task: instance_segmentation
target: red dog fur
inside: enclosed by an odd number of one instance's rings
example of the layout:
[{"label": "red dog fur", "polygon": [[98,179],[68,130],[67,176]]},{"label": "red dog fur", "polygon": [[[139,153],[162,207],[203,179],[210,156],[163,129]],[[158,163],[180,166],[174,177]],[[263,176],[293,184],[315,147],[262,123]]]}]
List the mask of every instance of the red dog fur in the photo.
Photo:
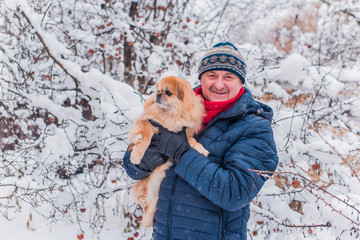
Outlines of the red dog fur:
[{"label": "red dog fur", "polygon": [[[170,131],[177,132],[181,131],[186,126],[186,132],[190,146],[194,148],[200,153],[207,156],[208,152],[204,147],[193,138],[193,135],[201,129],[203,117],[205,116],[205,111],[201,97],[196,95],[187,81],[178,77],[170,76],[160,80],[156,86],[156,93],[151,96],[144,104],[144,112],[135,122],[130,131],[131,152],[130,159],[132,163],[139,164],[145,152],[149,145],[153,135],[159,130],[149,123],[150,119],[155,121]],[[144,212],[142,223],[146,228],[152,226],[157,202],[160,185],[165,175],[166,170],[173,164],[170,158],[165,164],[161,165],[154,170],[150,176],[136,183],[132,189],[133,195],[142,208]]]}]

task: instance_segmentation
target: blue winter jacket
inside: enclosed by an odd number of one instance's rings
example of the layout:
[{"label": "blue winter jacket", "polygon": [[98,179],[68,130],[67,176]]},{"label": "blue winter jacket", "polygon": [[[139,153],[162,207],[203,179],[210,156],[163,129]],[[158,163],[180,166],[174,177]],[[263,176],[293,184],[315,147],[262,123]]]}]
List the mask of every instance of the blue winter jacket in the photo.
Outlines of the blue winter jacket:
[{"label": "blue winter jacket", "polygon": [[[249,203],[257,194],[267,179],[249,169],[274,171],[277,167],[278,159],[277,152],[270,123],[273,115],[272,109],[268,106],[254,100],[250,92],[247,88],[245,92],[231,108],[219,114],[195,137],[210,153],[208,157],[202,155],[192,148],[183,154],[179,162],[167,171],[166,176],[161,185],[153,229],[153,240],[160,240],[165,239],[234,240],[247,239],[247,223],[250,214]],[[129,151],[124,156],[125,169],[130,177],[137,180],[147,177],[151,173],[142,170],[129,161]]]}]

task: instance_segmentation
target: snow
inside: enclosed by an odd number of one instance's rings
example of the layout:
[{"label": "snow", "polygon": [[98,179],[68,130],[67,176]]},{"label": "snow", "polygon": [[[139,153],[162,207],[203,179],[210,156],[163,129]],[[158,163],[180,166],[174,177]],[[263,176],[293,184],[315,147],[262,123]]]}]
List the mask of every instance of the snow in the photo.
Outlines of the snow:
[{"label": "snow", "polygon": [[306,68],[310,66],[310,62],[305,58],[299,54],[294,53],[289,56],[283,61],[282,62],[280,66],[280,73],[279,80],[283,81],[288,82],[294,87],[298,87],[307,76]]},{"label": "snow", "polygon": [[270,93],[274,94],[275,96],[283,99],[286,100],[288,99],[288,95],[284,89],[280,86],[277,84],[273,82],[272,82],[268,84],[267,89]]},{"label": "snow", "polygon": [[360,80],[360,71],[357,69],[351,69],[349,70],[345,70],[341,71],[341,73],[339,77],[339,80],[342,82],[359,82]]},{"label": "snow", "polygon": [[339,81],[334,78],[330,77],[328,77],[326,83],[325,81],[324,90],[328,95],[328,96],[333,97],[337,97],[335,96],[345,88],[345,84]]},{"label": "snow", "polygon": [[[53,240],[73,239],[77,239],[77,234],[79,234],[77,229],[77,225],[73,223],[50,224],[42,219],[42,217],[38,217],[34,214],[29,228],[27,228],[27,222],[29,219],[29,214],[23,214],[9,222],[5,219],[0,219],[0,223],[2,227],[0,234],[0,238],[3,239],[21,240],[26,239]],[[119,224],[114,224],[105,226],[101,234],[101,239],[126,239],[123,232],[123,226]],[[87,228],[89,229],[84,229],[85,235],[84,233],[85,239],[90,239],[93,238],[85,233],[87,232],[91,232],[91,229]],[[113,222],[118,222],[117,219],[113,219]],[[122,235],[125,238],[121,238]]]},{"label": "snow", "polygon": [[[139,21],[133,22],[121,8],[125,3],[117,2],[104,12],[99,6],[79,1],[74,3],[60,2],[65,9],[74,11],[60,14],[53,3],[43,7],[42,11],[48,8],[52,15],[37,12],[35,6],[22,0],[2,0],[0,12],[12,20],[11,24],[0,17],[0,29],[8,29],[0,33],[5,42],[0,42],[0,62],[8,65],[1,65],[0,94],[3,98],[0,104],[0,123],[6,133],[13,130],[8,125],[19,127],[16,140],[21,142],[20,130],[26,135],[31,136],[33,126],[37,126],[40,137],[34,140],[26,139],[17,151],[1,151],[0,178],[0,239],[77,239],[78,234],[83,233],[86,239],[127,239],[139,234],[135,239],[150,240],[152,229],[137,228],[135,216],[139,213],[128,190],[134,182],[126,176],[122,167],[122,157],[128,145],[128,130],[134,119],[141,114],[144,101],[147,97],[123,81],[124,61],[102,64],[102,60],[109,52],[114,55],[123,45],[114,40],[124,33],[128,41],[133,41],[137,57],[148,63],[146,70],[139,59],[133,63],[133,73],[151,78],[155,81],[166,76],[175,75],[188,80],[192,86],[198,85],[197,64],[206,49],[217,41],[232,40],[243,54],[248,68],[246,85],[260,102],[265,93],[273,97],[265,102],[274,109],[273,129],[280,159],[278,178],[269,179],[259,194],[251,204],[251,215],[248,227],[249,239],[358,239],[360,191],[359,183],[360,115],[359,93],[360,67],[358,56],[359,31],[356,21],[338,10],[355,9],[353,1],[323,5],[317,11],[317,32],[302,33],[298,26],[288,27],[295,12],[312,9],[318,1],[264,1],[258,4],[251,1],[232,2],[233,8],[227,8],[223,16],[220,11],[225,3],[205,0],[193,3],[186,13],[191,18],[175,19],[165,24],[175,25],[174,20],[179,22],[168,36],[166,44],[173,43],[173,48],[148,43],[147,34],[158,32],[165,27],[159,19],[145,20],[144,9],[140,11]],[[51,61],[41,60],[37,65],[21,49],[34,51],[36,56],[42,56],[41,46],[31,30],[22,36],[13,14],[17,7],[24,11],[52,54],[63,67],[58,67]],[[292,38],[292,48],[288,54],[277,48],[274,39],[283,44]],[[111,21],[115,28],[112,36],[96,28]],[[302,213],[289,205],[294,200],[301,202]],[[6,139],[0,134],[1,150],[6,143],[14,143],[15,139]],[[295,188],[291,185],[294,180],[300,181],[301,187]],[[20,82],[29,83],[24,89],[16,85]],[[75,94],[75,81],[79,84],[80,93]],[[89,56],[89,48],[101,54]],[[135,33],[131,30],[131,24],[142,31]],[[35,74],[24,80],[24,72]],[[215,32],[216,22],[221,14],[222,18]],[[52,81],[44,79],[45,75],[53,75]],[[20,106],[24,103],[28,104],[26,109]],[[111,9],[116,9],[116,14],[112,15]],[[187,29],[181,28],[186,21]],[[316,181],[310,179],[318,174]],[[166,6],[166,1],[157,2]],[[17,37],[23,40],[18,45]],[[185,44],[185,37],[191,40]],[[105,48],[98,46],[105,42]],[[79,55],[74,55],[74,47]],[[148,93],[154,89],[149,86]]]}]

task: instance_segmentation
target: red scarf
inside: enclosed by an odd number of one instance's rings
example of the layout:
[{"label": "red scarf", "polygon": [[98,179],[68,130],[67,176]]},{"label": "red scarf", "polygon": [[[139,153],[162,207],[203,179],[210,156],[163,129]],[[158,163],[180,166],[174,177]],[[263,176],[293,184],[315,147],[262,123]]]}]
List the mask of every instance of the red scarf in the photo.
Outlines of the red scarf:
[{"label": "red scarf", "polygon": [[236,97],[232,99],[224,101],[217,102],[213,102],[205,100],[202,93],[202,87],[200,87],[195,90],[196,95],[198,95],[202,96],[206,112],[206,115],[203,120],[203,125],[201,131],[207,123],[208,123],[216,116],[220,113],[228,109],[234,105],[234,104],[240,97],[245,91],[244,87],[242,87]]}]

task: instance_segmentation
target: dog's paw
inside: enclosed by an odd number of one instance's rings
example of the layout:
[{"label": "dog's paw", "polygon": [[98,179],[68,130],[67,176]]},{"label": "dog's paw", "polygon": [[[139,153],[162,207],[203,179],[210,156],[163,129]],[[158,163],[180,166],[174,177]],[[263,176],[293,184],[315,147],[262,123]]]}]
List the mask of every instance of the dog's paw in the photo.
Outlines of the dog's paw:
[{"label": "dog's paw", "polygon": [[192,147],[196,150],[201,154],[207,157],[209,155],[209,151],[206,150],[201,144],[197,143],[198,144],[194,144]]},{"label": "dog's paw", "polygon": [[142,222],[141,222],[143,226],[147,228],[147,227],[151,227],[153,224],[153,220],[152,219],[150,220],[147,218],[143,218]]},{"label": "dog's paw", "polygon": [[135,147],[133,147],[133,151],[131,153],[130,157],[130,161],[134,164],[138,164],[140,163],[143,156],[143,153],[142,153],[138,151],[136,151]]},{"label": "dog's paw", "polygon": [[147,228],[147,227],[151,227],[153,225],[154,219],[154,214],[150,213],[146,213],[146,215],[145,213],[141,222],[142,225]]},{"label": "dog's paw", "polygon": [[201,154],[207,157],[209,154],[209,152],[204,148],[202,144],[198,143],[194,138],[190,138],[189,141],[190,146],[196,150]]},{"label": "dog's paw", "polygon": [[209,151],[207,151],[203,146],[202,148],[198,150],[200,154],[201,154],[207,157],[209,155]]}]

